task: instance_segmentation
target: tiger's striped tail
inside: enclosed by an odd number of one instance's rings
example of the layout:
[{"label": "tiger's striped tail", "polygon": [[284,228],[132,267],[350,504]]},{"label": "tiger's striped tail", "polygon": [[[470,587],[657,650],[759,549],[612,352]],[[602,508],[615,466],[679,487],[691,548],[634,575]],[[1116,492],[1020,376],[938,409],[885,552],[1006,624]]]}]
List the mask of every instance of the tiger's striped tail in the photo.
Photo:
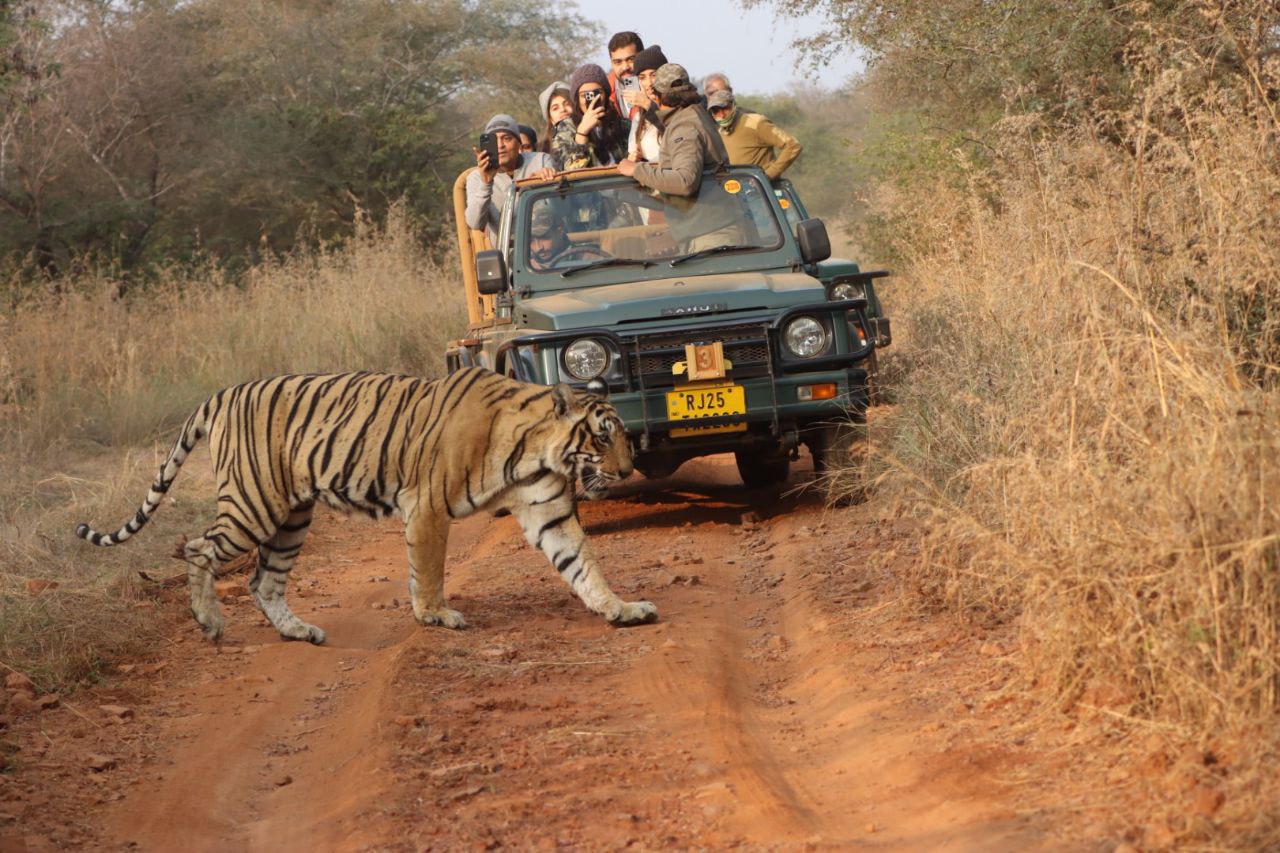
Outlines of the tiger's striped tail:
[{"label": "tiger's striped tail", "polygon": [[168,457],[162,465],[142,505],[134,516],[115,532],[105,534],[95,531],[86,523],[79,524],[76,529],[76,535],[96,546],[112,546],[127,540],[144,526],[159,506],[161,501],[177,476],[188,455],[198,442],[208,431],[207,416],[210,402],[206,402],[188,418]]}]

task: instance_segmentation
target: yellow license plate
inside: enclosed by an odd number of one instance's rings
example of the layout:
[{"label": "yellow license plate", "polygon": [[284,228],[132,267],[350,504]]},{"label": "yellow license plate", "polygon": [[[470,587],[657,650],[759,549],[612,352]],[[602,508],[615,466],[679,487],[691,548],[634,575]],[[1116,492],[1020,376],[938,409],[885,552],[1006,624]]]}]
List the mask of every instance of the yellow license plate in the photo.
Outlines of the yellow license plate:
[{"label": "yellow license plate", "polygon": [[669,434],[673,437],[684,437],[711,433],[744,431],[748,428],[746,422],[740,423],[697,426],[696,421],[700,419],[729,415],[746,414],[745,393],[744,387],[731,384],[718,384],[687,387],[667,393],[668,421],[693,421],[688,427],[673,428]]}]

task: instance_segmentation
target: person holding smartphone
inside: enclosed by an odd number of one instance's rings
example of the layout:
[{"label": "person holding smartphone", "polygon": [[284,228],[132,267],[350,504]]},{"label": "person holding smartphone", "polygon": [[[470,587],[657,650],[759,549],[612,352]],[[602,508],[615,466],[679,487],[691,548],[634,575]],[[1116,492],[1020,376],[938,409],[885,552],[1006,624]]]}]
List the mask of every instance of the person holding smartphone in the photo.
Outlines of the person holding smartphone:
[{"label": "person holding smartphone", "polygon": [[620,115],[629,119],[634,119],[633,108],[640,106],[634,98],[639,90],[634,61],[637,54],[645,49],[645,44],[637,33],[630,31],[623,31],[614,34],[610,39],[607,46],[611,70],[608,76],[610,88],[614,94],[614,104]]},{"label": "person holding smartphone", "polygon": [[632,121],[632,130],[628,142],[628,159],[655,163],[659,160],[661,135],[664,125],[659,115],[658,98],[653,89],[657,69],[669,62],[659,45],[651,45],[635,55],[633,65],[640,88],[635,100],[639,109],[637,117]]},{"label": "person holding smartphone", "polygon": [[490,119],[480,137],[479,147],[475,148],[476,168],[467,176],[465,219],[467,226],[474,230],[485,230],[491,245],[495,243],[500,216],[514,182],[529,177],[551,178],[556,174],[555,164],[547,154],[540,152],[522,152],[519,126],[513,117],[499,113]]},{"label": "person holding smartphone", "polygon": [[611,98],[611,91],[607,75],[599,65],[587,64],[577,69],[569,79],[572,114],[557,125],[550,152],[563,171],[616,164],[626,157],[630,123],[620,116]]},{"label": "person holding smartphone", "polygon": [[[729,156],[715,125],[701,102],[702,95],[691,85],[686,69],[678,64],[666,63],[657,70],[652,87],[660,106],[659,114],[664,126],[657,163],[623,160],[618,167],[619,174],[634,178],[639,185],[656,190],[667,197],[665,214],[672,235],[686,252],[743,243],[741,209],[728,193],[720,193],[700,198],[699,192],[705,170],[729,165]],[[679,199],[696,199],[695,203],[683,202]]]},{"label": "person holding smartphone", "polygon": [[679,64],[666,63],[657,70],[652,87],[659,102],[659,115],[664,125],[661,136],[658,163],[640,162],[628,159],[619,163],[618,171],[645,186],[671,196],[692,197],[698,194],[705,169],[729,165],[730,158],[714,122],[701,102],[701,94],[691,85],[686,69]]}]

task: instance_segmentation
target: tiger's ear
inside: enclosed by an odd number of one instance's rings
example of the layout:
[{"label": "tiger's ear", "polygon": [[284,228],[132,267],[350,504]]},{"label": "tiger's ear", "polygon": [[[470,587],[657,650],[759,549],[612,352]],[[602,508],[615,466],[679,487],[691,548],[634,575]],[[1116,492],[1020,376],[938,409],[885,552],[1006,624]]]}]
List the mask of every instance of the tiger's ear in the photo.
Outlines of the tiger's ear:
[{"label": "tiger's ear", "polygon": [[601,378],[596,378],[589,381],[586,386],[586,391],[605,401],[609,396],[609,387]]},{"label": "tiger's ear", "polygon": [[567,417],[580,411],[575,390],[567,384],[560,383],[553,387],[551,396],[555,413],[561,417]]}]

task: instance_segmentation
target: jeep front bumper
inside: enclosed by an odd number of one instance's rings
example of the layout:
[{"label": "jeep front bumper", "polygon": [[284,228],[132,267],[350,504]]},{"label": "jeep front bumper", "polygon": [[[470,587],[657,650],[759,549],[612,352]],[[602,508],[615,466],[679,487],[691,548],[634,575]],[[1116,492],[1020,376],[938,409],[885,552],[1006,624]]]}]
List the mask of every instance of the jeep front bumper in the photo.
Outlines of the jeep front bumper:
[{"label": "jeep front bumper", "polygon": [[[528,335],[508,341],[498,350],[496,369],[526,381],[550,384],[561,380],[580,387],[586,383],[569,378],[560,359],[563,348],[576,339],[593,338],[605,343],[612,353],[611,367],[600,377],[610,386],[610,399],[643,451],[659,442],[675,441],[690,446],[707,442],[725,446],[762,433],[775,439],[810,422],[834,419],[866,407],[867,372],[861,365],[873,352],[882,331],[867,320],[865,298],[791,306],[772,317],[709,324],[704,316],[702,324],[657,330],[629,331],[600,327]],[[686,345],[722,342],[725,360],[731,365],[722,380],[744,388],[746,413],[696,419],[699,428],[737,428],[737,432],[714,432],[672,439],[670,430],[690,427],[691,421],[668,421],[667,394],[687,384],[673,369],[686,358]],[[791,353],[780,339],[788,321],[802,315],[819,319],[831,336],[827,350],[809,359]],[[801,400],[797,390],[808,385],[836,385],[837,393],[829,399]]]}]

